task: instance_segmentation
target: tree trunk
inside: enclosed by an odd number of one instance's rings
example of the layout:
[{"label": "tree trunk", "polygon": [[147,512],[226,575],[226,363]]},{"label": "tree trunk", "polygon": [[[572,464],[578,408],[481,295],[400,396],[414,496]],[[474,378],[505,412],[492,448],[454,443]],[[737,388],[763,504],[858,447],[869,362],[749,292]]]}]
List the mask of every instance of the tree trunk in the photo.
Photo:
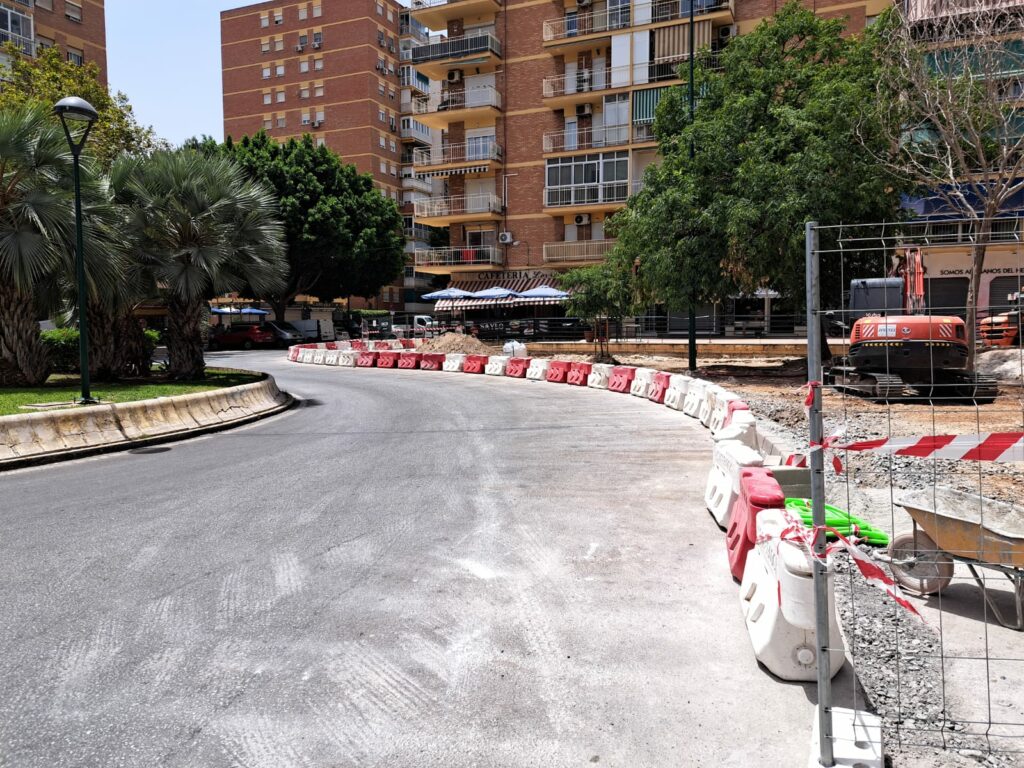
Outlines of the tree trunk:
[{"label": "tree trunk", "polygon": [[128,311],[121,315],[117,320],[117,337],[118,343],[117,368],[121,376],[137,378],[147,377],[151,374],[152,354],[149,344],[139,320]]},{"label": "tree trunk", "polygon": [[116,335],[117,321],[110,309],[101,303],[94,301],[89,301],[87,309],[89,325],[89,366],[92,377],[98,381],[112,381],[120,375],[117,359],[118,355],[118,345]]},{"label": "tree trunk", "polygon": [[33,297],[20,291],[8,283],[0,283],[0,360],[7,371],[4,376],[8,379],[22,379],[26,385],[37,386],[45,383],[50,373],[50,364],[47,351],[41,339],[39,325],[36,317]]},{"label": "tree trunk", "polygon": [[201,380],[205,374],[205,367],[201,326],[202,320],[202,303],[198,301],[185,301],[175,298],[168,303],[168,353],[169,377],[175,380]]},{"label": "tree trunk", "polygon": [[279,322],[285,322],[285,315],[287,307],[287,301],[283,299],[279,300],[273,300],[269,302],[274,312],[275,320]]},{"label": "tree trunk", "polygon": [[972,267],[966,303],[966,330],[968,350],[967,369],[971,371],[975,370],[977,345],[977,323],[978,305],[981,281],[983,273],[988,241],[991,231],[992,221],[991,216],[987,215],[978,223],[977,241],[972,250]]}]

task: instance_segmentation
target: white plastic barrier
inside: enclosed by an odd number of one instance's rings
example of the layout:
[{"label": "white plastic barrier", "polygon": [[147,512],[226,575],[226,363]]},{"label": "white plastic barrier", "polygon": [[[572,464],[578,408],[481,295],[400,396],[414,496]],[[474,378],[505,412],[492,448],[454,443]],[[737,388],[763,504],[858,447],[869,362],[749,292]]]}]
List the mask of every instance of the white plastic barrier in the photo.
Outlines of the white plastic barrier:
[{"label": "white plastic barrier", "polygon": [[[756,658],[772,673],[784,680],[795,681],[814,681],[817,673],[817,650],[812,563],[803,545],[790,541],[780,541],[779,536],[792,523],[783,510],[764,510],[758,514],[756,523],[758,543],[747,557],[740,593],[742,609]],[[828,592],[830,664],[833,677],[841,668],[845,660],[844,648],[835,613],[832,577],[829,572]]]},{"label": "white plastic barrier", "polygon": [[447,354],[441,370],[447,372],[462,372],[466,354],[454,353],[452,354]]},{"label": "white plastic barrier", "polygon": [[490,356],[485,367],[485,374],[492,376],[504,376],[507,367],[509,356]]},{"label": "white plastic barrier", "polygon": [[757,451],[758,446],[757,433],[757,420],[751,411],[739,411],[734,414],[732,424],[712,434],[712,439],[717,442],[731,440],[738,441]]},{"label": "white plastic barrier", "polygon": [[360,355],[359,351],[350,349],[339,352],[337,363],[338,366],[345,367],[355,367],[358,359]]},{"label": "white plastic barrier", "polygon": [[634,396],[646,398],[655,373],[655,369],[645,368],[637,368],[635,372],[634,378],[630,386],[630,394]]},{"label": "white plastic barrier", "polygon": [[709,384],[705,390],[698,417],[704,427],[709,427],[712,414],[718,399],[727,393],[720,385]]},{"label": "white plastic barrier", "polygon": [[335,343],[338,351],[343,351],[352,349],[351,341],[339,341]]},{"label": "white plastic barrier", "polygon": [[688,389],[692,378],[688,376],[680,374],[675,374],[671,377],[669,387],[665,395],[664,404],[668,407],[678,411],[682,411]]},{"label": "white plastic barrier", "polygon": [[323,364],[330,366],[336,366],[337,364],[339,352],[336,350],[326,350],[324,353]]},{"label": "white plastic barrier", "polygon": [[312,363],[315,355],[318,350],[311,348],[305,348],[300,351],[297,362],[302,363]]},{"label": "white plastic barrier", "polygon": [[598,389],[607,389],[611,373],[613,366],[609,364],[593,364],[588,379],[588,387]]},{"label": "white plastic barrier", "polygon": [[693,379],[689,385],[684,402],[683,412],[688,416],[695,418],[699,417],[701,406],[704,400],[705,389],[709,386],[707,381],[699,379]]},{"label": "white plastic barrier", "polygon": [[546,379],[547,371],[551,362],[546,359],[532,359],[526,374],[526,379],[533,381],[543,381]]},{"label": "white plastic barrier", "polygon": [[312,360],[313,364],[319,365],[323,365],[326,352],[326,350],[318,348],[315,352]]},{"label": "white plastic barrier", "polygon": [[729,524],[733,505],[739,496],[741,468],[762,466],[762,458],[755,450],[737,441],[724,441],[714,444],[712,468],[709,473],[705,494],[705,504],[719,526],[725,529]]},{"label": "white plastic barrier", "polygon": [[730,391],[723,390],[717,394],[714,402],[708,425],[713,434],[723,428],[728,417],[730,403],[737,402],[741,400],[740,396]]}]

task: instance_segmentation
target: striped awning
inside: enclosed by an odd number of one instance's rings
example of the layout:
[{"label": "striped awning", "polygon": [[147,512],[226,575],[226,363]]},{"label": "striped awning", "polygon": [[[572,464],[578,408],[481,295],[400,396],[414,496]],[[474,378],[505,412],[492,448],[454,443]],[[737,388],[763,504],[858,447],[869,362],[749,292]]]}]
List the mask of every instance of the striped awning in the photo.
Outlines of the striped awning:
[{"label": "striped awning", "polygon": [[654,123],[656,108],[664,93],[668,90],[666,87],[633,91],[633,125],[645,125]]},{"label": "striped awning", "polygon": [[416,177],[420,179],[425,179],[455,175],[478,173],[485,173],[491,170],[486,164],[479,166],[470,166],[434,171],[425,171],[416,173]]},{"label": "striped awning", "polygon": [[[671,60],[688,56],[690,52],[689,39],[690,32],[688,24],[658,28],[654,30],[654,60],[659,61]],[[711,45],[712,35],[712,22],[708,20],[696,21],[693,28],[694,38],[694,50],[698,51]]]},{"label": "striped awning", "polygon": [[[478,292],[489,288],[501,286],[519,293],[543,286],[559,287],[555,276],[543,276],[541,277],[526,277],[514,280],[498,278],[467,281],[451,281],[448,286],[471,292]],[[435,306],[435,311],[455,311],[501,307],[555,305],[565,303],[560,299],[536,299],[516,298],[483,300],[470,298],[449,300],[439,300]]]}]

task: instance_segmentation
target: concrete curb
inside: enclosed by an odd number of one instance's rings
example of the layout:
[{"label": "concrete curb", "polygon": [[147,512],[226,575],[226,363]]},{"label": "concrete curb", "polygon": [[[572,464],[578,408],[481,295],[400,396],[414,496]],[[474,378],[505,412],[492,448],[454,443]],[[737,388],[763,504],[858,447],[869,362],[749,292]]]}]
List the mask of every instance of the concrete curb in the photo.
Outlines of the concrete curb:
[{"label": "concrete curb", "polygon": [[284,411],[294,403],[293,397],[279,390],[273,377],[267,376],[260,381],[235,387],[172,397],[0,417],[0,471],[157,444],[236,427]]}]

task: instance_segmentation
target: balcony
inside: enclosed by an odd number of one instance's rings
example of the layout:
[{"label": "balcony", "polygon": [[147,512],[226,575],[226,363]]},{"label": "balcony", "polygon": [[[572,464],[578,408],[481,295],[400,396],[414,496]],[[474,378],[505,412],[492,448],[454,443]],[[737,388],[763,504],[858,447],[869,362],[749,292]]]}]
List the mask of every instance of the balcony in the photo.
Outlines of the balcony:
[{"label": "balcony", "polygon": [[421,225],[415,224],[404,228],[404,234],[407,240],[429,243],[433,230]]},{"label": "balcony", "polygon": [[561,214],[566,213],[612,211],[623,208],[630,195],[640,189],[642,182],[616,181],[599,183],[574,185],[561,187],[544,187],[544,207],[547,212]]},{"label": "balcony", "polygon": [[430,129],[418,121],[403,117],[400,132],[400,137],[406,141],[414,141],[424,143],[430,143],[432,140],[432,135]]},{"label": "balcony", "polygon": [[441,171],[446,170],[451,174],[477,174],[494,172],[501,164],[503,152],[501,146],[495,142],[494,137],[488,137],[457,144],[447,144],[442,146],[416,149],[413,154],[413,165],[419,168],[428,168],[435,172],[431,175],[442,175]]},{"label": "balcony", "polygon": [[413,70],[411,66],[403,66],[400,70],[400,83],[403,88],[408,88],[413,89],[424,95],[429,95],[430,91],[430,80],[418,72]]},{"label": "balcony", "polygon": [[[689,18],[690,4],[687,0],[652,0],[633,4],[633,8],[623,7],[582,13],[570,14],[545,21],[542,32],[545,48],[559,48],[561,54],[566,46],[585,48],[597,38],[606,37],[614,31],[646,25]],[[696,19],[712,14],[721,14],[729,24],[733,19],[733,0],[695,0],[693,11]]]},{"label": "balcony", "polygon": [[410,9],[411,16],[418,22],[431,29],[447,29],[448,22],[455,19],[490,15],[499,12],[502,5],[501,0],[413,0]]},{"label": "balcony", "polygon": [[412,100],[413,113],[421,123],[432,128],[446,128],[451,122],[472,122],[478,125],[484,125],[492,122],[498,115],[502,106],[501,94],[492,86],[482,86],[466,89],[445,91],[434,97],[417,97]]},{"label": "balcony", "polygon": [[478,221],[496,221],[501,219],[503,208],[500,198],[493,194],[478,194],[474,195],[430,198],[416,201],[414,205],[414,215],[419,222],[428,226],[446,226],[450,224]]},{"label": "balcony", "polygon": [[0,30],[0,45],[5,45],[12,42],[24,55],[33,56],[35,53],[35,43],[32,38],[12,33],[6,30]]},{"label": "balcony", "polygon": [[[632,65],[578,70],[575,74],[544,77],[542,86],[545,105],[553,109],[563,109],[577,104],[598,101],[594,94],[601,94],[607,91],[635,87],[667,81],[680,80],[677,69],[689,61],[688,57],[675,56]],[[697,63],[706,69],[717,70],[721,67],[719,54],[715,53],[698,54]]]},{"label": "balcony", "polygon": [[604,148],[628,144],[630,140],[630,128],[627,124],[574,130],[570,131],[548,132],[543,135],[543,153],[549,153],[566,152]]},{"label": "balcony", "polygon": [[617,241],[610,239],[604,240],[594,240],[557,242],[545,243],[543,247],[543,259],[545,263],[558,264],[567,264],[575,266],[582,264],[601,263]]},{"label": "balcony", "polygon": [[503,254],[494,244],[485,246],[460,246],[445,248],[419,249],[415,251],[415,264],[418,271],[441,274],[463,271],[475,271],[500,270],[504,265]]},{"label": "balcony", "polygon": [[417,46],[412,49],[412,63],[423,75],[439,81],[446,77],[449,70],[456,66],[471,66],[479,73],[491,72],[496,69],[502,57],[502,47],[497,38],[489,33],[450,37],[441,37],[427,45]]},{"label": "balcony", "polygon": [[432,184],[430,180],[417,177],[413,175],[402,176],[402,188],[406,190],[422,192],[428,195],[433,191]]}]

